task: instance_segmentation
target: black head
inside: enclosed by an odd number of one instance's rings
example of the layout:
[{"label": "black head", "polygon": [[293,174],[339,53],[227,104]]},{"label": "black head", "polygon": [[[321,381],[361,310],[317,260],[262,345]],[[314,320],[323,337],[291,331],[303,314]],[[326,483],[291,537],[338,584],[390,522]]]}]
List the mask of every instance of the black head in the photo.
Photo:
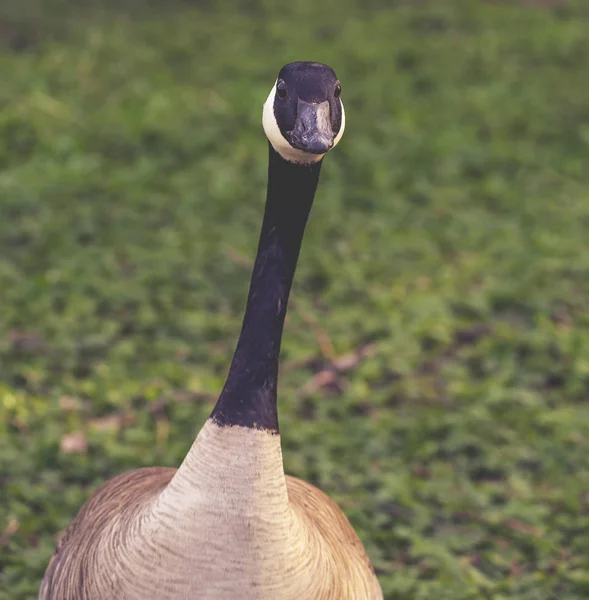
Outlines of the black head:
[{"label": "black head", "polygon": [[334,71],[324,64],[312,62],[295,62],[282,67],[275,84],[264,106],[263,117],[264,130],[273,148],[287,160],[294,162],[311,163],[319,160],[340,141],[345,125],[345,115],[341,95],[341,86]]}]

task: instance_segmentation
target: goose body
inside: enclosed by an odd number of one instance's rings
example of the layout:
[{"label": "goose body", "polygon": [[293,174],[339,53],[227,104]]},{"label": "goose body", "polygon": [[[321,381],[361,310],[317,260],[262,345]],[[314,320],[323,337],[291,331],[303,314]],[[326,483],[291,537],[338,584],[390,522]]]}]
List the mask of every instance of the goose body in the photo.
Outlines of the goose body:
[{"label": "goose body", "polygon": [[263,109],[263,124],[270,143],[268,192],[263,224],[242,330],[225,385],[209,419],[202,428],[180,468],[143,468],[117,476],[100,487],[81,509],[63,537],[47,569],[40,590],[40,600],[382,600],[382,592],[364,548],[341,509],[317,488],[284,474],[276,405],[278,358],[287,302],[304,230],[318,182],[322,158],[341,138],[345,122],[338,78],[329,67],[316,63],[292,63],[282,69]]}]

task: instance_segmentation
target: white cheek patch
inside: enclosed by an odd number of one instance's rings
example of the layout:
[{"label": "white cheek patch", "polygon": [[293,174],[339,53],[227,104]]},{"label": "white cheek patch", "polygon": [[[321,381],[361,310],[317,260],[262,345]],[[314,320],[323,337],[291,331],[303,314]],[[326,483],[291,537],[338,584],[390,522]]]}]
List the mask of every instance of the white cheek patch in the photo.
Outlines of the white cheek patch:
[{"label": "white cheek patch", "polygon": [[[292,147],[282,134],[278,126],[274,113],[274,103],[276,91],[276,83],[275,83],[263,107],[263,127],[266,135],[275,150],[286,160],[297,163],[310,164],[318,161],[323,158],[324,154],[318,154],[308,153],[296,148]],[[345,117],[343,105],[340,101],[342,109],[342,117],[340,129],[334,140],[333,148],[341,140],[345,126]]]},{"label": "white cheek patch", "polygon": [[341,119],[340,128],[338,133],[334,140],[333,148],[334,147],[339,143],[339,142],[343,135],[345,127],[345,112],[343,103],[340,98],[341,114]]}]

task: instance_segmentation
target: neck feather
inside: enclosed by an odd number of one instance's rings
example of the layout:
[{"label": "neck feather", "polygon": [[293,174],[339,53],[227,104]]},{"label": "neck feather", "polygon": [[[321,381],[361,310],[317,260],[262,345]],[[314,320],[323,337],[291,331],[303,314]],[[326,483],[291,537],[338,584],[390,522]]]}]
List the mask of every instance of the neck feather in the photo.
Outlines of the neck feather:
[{"label": "neck feather", "polygon": [[322,161],[309,165],[301,165],[285,161],[270,145],[267,198],[262,228],[241,332],[225,385],[210,417],[219,426],[240,426],[278,433],[277,394],[278,360],[287,305],[306,223],[310,212],[319,178]]}]

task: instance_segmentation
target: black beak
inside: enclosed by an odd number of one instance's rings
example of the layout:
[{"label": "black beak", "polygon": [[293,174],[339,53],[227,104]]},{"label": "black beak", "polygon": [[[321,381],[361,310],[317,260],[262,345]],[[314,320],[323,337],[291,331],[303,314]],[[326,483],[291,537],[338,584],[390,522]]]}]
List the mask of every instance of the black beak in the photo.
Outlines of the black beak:
[{"label": "black beak", "polygon": [[293,147],[303,151],[315,154],[324,154],[330,150],[333,146],[334,140],[334,136],[331,125],[329,101],[325,101],[320,103],[308,103],[298,98],[297,116],[294,129],[288,135],[288,140]]}]

